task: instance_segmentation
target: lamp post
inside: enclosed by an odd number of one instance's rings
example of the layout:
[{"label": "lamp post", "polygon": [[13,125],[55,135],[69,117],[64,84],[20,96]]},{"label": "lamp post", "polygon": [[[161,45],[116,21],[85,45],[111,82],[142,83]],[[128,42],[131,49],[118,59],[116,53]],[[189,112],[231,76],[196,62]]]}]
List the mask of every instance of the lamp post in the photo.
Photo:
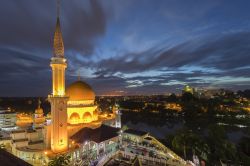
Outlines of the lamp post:
[{"label": "lamp post", "polygon": [[122,139],[123,135],[123,130],[120,130],[119,133],[119,147],[122,147],[122,141],[123,137]]},{"label": "lamp post", "polygon": [[43,164],[45,166],[46,164],[46,159],[45,159],[48,153],[47,151],[44,151]]}]

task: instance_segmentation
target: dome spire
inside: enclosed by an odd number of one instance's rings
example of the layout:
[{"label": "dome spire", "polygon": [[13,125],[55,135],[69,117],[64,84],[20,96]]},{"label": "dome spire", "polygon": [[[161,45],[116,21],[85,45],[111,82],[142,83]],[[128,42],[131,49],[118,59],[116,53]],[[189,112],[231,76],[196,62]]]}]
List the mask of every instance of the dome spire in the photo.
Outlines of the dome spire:
[{"label": "dome spire", "polygon": [[57,7],[57,18],[59,18],[60,14],[60,0],[57,0],[57,5],[56,3]]},{"label": "dome spire", "polygon": [[60,0],[57,0],[57,16],[56,29],[54,34],[53,47],[53,51],[54,57],[64,57],[64,46],[62,34],[60,24]]},{"label": "dome spire", "polygon": [[81,75],[79,70],[78,73],[78,81],[81,81]]},{"label": "dome spire", "polygon": [[39,97],[38,102],[38,109],[42,108],[41,107],[41,101]]}]

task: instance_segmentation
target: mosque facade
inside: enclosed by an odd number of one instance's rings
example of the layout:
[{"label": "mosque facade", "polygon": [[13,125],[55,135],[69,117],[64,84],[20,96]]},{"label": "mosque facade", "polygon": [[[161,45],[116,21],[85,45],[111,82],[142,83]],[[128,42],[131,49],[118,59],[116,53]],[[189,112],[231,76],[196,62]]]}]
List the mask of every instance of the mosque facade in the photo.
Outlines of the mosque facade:
[{"label": "mosque facade", "polygon": [[[38,102],[38,106],[33,115],[21,114],[17,116],[16,124],[16,128],[10,131],[9,137],[5,140],[0,142],[5,144],[9,151],[18,157],[27,161],[33,165],[46,165],[50,159],[62,153],[71,153],[73,146],[71,137],[83,129],[86,128],[93,130],[97,129],[96,132],[100,132],[98,128],[104,123],[114,127],[121,127],[119,120],[117,125],[115,121],[121,119],[116,117],[121,115],[112,113],[107,117],[102,116],[98,110],[98,106],[95,102],[95,93],[91,86],[84,81],[78,80],[66,87],[65,80],[65,72],[67,68],[67,60],[64,56],[64,46],[60,23],[59,11],[56,22],[56,27],[53,40],[53,55],[50,62],[50,66],[52,71],[52,93],[47,96],[51,106],[51,111],[50,116],[45,117],[43,110],[40,106],[40,99]],[[98,148],[98,145],[94,146]]]},{"label": "mosque facade", "polygon": [[[98,159],[102,162],[110,158],[106,154],[113,155],[120,153],[120,147],[123,143],[121,127],[121,113],[116,105],[113,107],[112,111],[109,115],[103,114],[98,111],[98,106],[95,101],[95,93],[90,85],[83,81],[78,80],[66,87],[65,80],[65,72],[67,68],[67,60],[64,55],[64,44],[60,24],[59,11],[58,13],[53,42],[53,55],[50,62],[50,66],[52,71],[52,92],[47,96],[51,106],[51,113],[49,117],[44,116],[43,110],[40,106],[40,100],[38,103],[38,107],[32,117],[25,115],[20,116],[18,123],[15,123],[19,126],[10,132],[10,137],[6,137],[4,141],[0,140],[0,143],[4,143],[9,151],[18,157],[36,166],[41,165],[47,165],[50,160],[51,159],[61,154],[69,154],[73,163],[77,163],[79,158],[80,159],[85,156],[89,157],[90,151],[94,157],[90,159],[94,161]],[[144,141],[148,135],[137,135],[135,137]],[[170,150],[165,147],[163,147],[164,152],[170,152]],[[128,154],[133,157],[134,157],[134,154]],[[127,153],[123,152],[126,157]],[[151,162],[155,162],[153,158]],[[131,137],[126,137],[126,140]],[[173,152],[170,157],[174,155]],[[178,158],[178,156],[172,158]]]}]

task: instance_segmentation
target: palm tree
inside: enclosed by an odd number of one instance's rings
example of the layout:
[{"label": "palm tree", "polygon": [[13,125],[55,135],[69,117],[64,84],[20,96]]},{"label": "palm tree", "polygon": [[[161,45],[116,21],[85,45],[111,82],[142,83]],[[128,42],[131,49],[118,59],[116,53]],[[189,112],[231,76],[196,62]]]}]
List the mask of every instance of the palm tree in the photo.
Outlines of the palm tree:
[{"label": "palm tree", "polygon": [[187,155],[188,148],[189,149],[191,149],[191,145],[193,141],[194,135],[191,131],[183,130],[184,131],[179,131],[174,137],[172,141],[172,144],[173,148],[177,150],[178,151],[183,151],[184,158],[186,159]]},{"label": "palm tree", "polygon": [[206,161],[208,161],[208,156],[210,153],[210,148],[208,144],[200,137],[196,136],[194,139],[192,147],[193,151],[193,153],[194,153],[201,158]]},{"label": "palm tree", "polygon": [[70,156],[66,155],[61,155],[57,156],[53,159],[50,161],[48,165],[51,166],[68,166],[70,162]]},{"label": "palm tree", "polygon": [[226,134],[225,130],[222,126],[212,125],[213,126],[209,126],[209,129],[207,139],[208,144],[211,150],[211,152],[209,156],[209,162],[214,164],[219,163],[223,160],[228,161],[226,160],[230,160],[236,162],[238,161],[237,150],[235,144],[234,144],[228,140]]}]

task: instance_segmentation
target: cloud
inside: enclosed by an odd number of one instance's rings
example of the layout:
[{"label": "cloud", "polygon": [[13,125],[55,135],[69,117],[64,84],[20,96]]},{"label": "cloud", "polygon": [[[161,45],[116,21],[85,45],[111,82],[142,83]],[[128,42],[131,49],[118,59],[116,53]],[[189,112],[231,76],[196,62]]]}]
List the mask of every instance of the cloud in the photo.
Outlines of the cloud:
[{"label": "cloud", "polygon": [[[81,1],[74,2],[68,1],[65,2],[64,6],[69,6],[71,5],[73,7],[65,7],[64,14],[65,18],[64,21],[65,25],[63,30],[65,30],[65,47],[69,48],[68,49],[68,50],[72,50],[86,56],[92,54],[94,50],[95,46],[95,42],[99,37],[104,35],[106,31],[108,17],[100,3],[96,0],[89,0],[89,10],[86,10],[82,7],[84,7],[84,3]],[[74,8],[74,10],[71,9]]]},{"label": "cloud", "polygon": [[[98,94],[110,94],[115,92],[127,94],[152,93],[159,93],[178,90],[185,84],[201,87],[214,86],[221,87],[225,86],[233,89],[249,87],[249,75],[250,41],[248,5],[241,3],[227,3],[206,1],[199,4],[191,0],[189,4],[170,1],[160,1],[156,3],[149,1],[127,1],[111,0],[107,2],[99,0],[75,1],[62,1],[61,10],[61,23],[65,46],[65,55],[68,61],[67,76],[67,83],[73,82],[80,70],[84,80],[91,84]],[[2,0],[0,8],[0,21],[1,25],[0,36],[0,72],[1,76],[0,83],[0,95],[7,96],[20,95],[24,96],[35,95],[48,95],[51,85],[51,72],[49,66],[49,60],[52,55],[52,39],[55,28],[56,12],[56,1],[47,0],[39,1],[27,1]]]},{"label": "cloud", "polygon": [[103,60],[97,63],[96,66],[99,70],[96,74],[113,73],[119,72],[123,73],[127,73],[147,71],[158,69],[166,68],[170,70],[175,69],[186,66],[200,66],[206,68],[212,68],[220,70],[227,70],[244,66],[248,66],[248,62],[250,49],[250,32],[240,32],[242,33],[230,34],[225,36],[205,38],[189,41],[183,43],[173,47],[169,49],[160,48],[156,46],[150,49],[141,52],[124,54],[123,56],[113,57],[112,58]]},{"label": "cloud", "polygon": [[[0,35],[0,53],[1,57],[0,66],[0,75],[1,73],[0,86],[1,96],[23,96],[46,95],[49,93],[51,85],[51,73],[49,65],[50,58],[52,55],[52,41],[55,28],[56,18],[56,1],[47,0],[39,1],[28,1],[30,2],[7,0],[2,0],[0,7],[0,22],[1,26]],[[62,1],[61,8],[61,26],[65,44],[66,51],[65,54],[69,61],[70,66],[74,66],[74,59],[77,61],[76,55],[87,56],[93,53],[96,45],[95,43],[97,39],[105,34],[108,17],[104,11],[102,6],[99,1],[95,0],[84,1],[76,0],[74,1]],[[74,72],[75,70],[71,67]]]},{"label": "cloud", "polygon": [[[33,50],[36,54],[45,53],[44,56],[49,57],[51,56],[53,33],[55,29],[56,17],[56,1],[47,0],[39,1],[30,1],[28,4],[21,1],[15,2],[8,0],[3,0],[2,4],[0,7],[0,20],[1,24],[0,39],[0,44],[6,46],[10,46],[14,48],[21,48],[27,50]],[[61,5],[61,26],[67,52],[69,51],[81,52],[82,55],[90,55],[95,48],[95,40],[105,34],[107,21],[107,17],[100,3],[96,0],[82,1],[63,1]],[[83,8],[89,3],[89,9]]]},{"label": "cloud", "polygon": [[[249,84],[249,65],[248,60],[250,57],[249,53],[250,51],[250,32],[237,32],[239,33],[226,34],[214,37],[193,39],[192,41],[187,41],[171,48],[164,49],[164,47],[154,46],[153,48],[140,52],[123,54],[122,56],[114,57],[100,61],[96,63],[90,62],[96,70],[95,74],[97,77],[102,76],[116,76],[125,79],[127,89],[131,88],[140,87],[158,86],[160,87],[164,85],[173,86],[175,82],[178,88],[184,84],[189,84],[202,87],[215,85],[219,87],[226,86],[231,82],[232,83],[231,88],[240,84]],[[227,79],[224,82],[223,79]]]}]

